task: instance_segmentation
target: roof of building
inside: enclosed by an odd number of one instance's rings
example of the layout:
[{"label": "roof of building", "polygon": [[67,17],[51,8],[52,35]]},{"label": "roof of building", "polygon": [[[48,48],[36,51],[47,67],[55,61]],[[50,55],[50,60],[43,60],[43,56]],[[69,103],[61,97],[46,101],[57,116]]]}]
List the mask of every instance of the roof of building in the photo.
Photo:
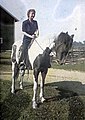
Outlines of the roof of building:
[{"label": "roof of building", "polygon": [[12,0],[0,0],[0,4],[3,9],[8,13],[16,20],[22,20],[24,16],[25,11],[25,7],[21,1],[22,0],[14,0],[16,1]]}]

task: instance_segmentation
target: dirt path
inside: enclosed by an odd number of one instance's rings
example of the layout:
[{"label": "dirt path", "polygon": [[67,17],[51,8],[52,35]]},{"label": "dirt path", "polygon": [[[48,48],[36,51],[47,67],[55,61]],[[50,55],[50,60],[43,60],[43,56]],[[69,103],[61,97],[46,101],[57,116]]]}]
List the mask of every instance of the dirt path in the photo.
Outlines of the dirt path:
[{"label": "dirt path", "polygon": [[[63,89],[73,91],[78,94],[81,95],[85,95],[85,74],[84,72],[74,71],[68,71],[61,69],[63,70],[57,69],[52,69],[52,68],[48,70],[48,73],[46,77],[45,84],[49,83],[50,84],[51,82],[51,86],[55,88],[59,88],[58,87]],[[11,72],[2,72],[0,76],[0,79],[5,80],[10,80],[11,82]],[[28,82],[33,84],[33,71],[30,71],[29,77],[28,79],[28,74],[25,74],[24,81],[24,82]],[[39,81],[38,81],[40,84],[41,75],[39,77]],[[19,78],[18,80],[15,82],[18,82]]]},{"label": "dirt path", "polygon": [[[52,69],[52,68],[48,70],[48,73],[46,77],[46,83],[56,82],[63,81],[78,81],[82,83],[83,84],[85,84],[85,72],[73,71],[62,70],[64,69],[60,70],[61,69]],[[11,81],[11,72],[1,72],[0,78],[3,79],[8,79],[9,80],[10,79]],[[32,76],[32,71],[30,71],[29,79],[30,78],[28,81],[33,82],[32,79],[33,79]],[[24,75],[27,76],[27,74]]]},{"label": "dirt path", "polygon": [[46,80],[47,84],[48,82],[52,82],[65,81],[78,81],[82,83],[83,84],[85,84],[85,73],[84,72],[74,71],[69,71],[65,70],[61,69],[63,70],[57,69],[51,69],[53,68],[49,69]]}]

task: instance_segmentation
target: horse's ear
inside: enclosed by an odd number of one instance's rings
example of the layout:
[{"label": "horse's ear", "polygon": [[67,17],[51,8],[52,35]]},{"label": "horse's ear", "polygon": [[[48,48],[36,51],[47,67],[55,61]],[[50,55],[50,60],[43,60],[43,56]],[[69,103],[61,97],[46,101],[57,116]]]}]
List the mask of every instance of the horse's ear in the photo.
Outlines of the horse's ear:
[{"label": "horse's ear", "polygon": [[74,35],[73,33],[71,36],[72,40],[73,39]]},{"label": "horse's ear", "polygon": [[52,50],[51,48],[49,54],[53,51]]},{"label": "horse's ear", "polygon": [[65,33],[68,34],[68,31]]},{"label": "horse's ear", "polygon": [[49,50],[49,47],[46,47],[46,50]]}]

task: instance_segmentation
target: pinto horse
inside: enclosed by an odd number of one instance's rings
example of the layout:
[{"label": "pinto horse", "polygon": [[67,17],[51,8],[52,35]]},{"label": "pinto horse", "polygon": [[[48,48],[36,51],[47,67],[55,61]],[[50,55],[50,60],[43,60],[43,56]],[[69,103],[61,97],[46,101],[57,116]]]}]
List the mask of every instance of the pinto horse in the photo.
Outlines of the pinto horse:
[{"label": "pinto horse", "polygon": [[[28,71],[28,75],[29,73],[29,69],[31,68],[33,69],[34,85],[33,90],[34,92],[32,102],[33,100],[33,108],[35,109],[37,106],[37,96],[38,80],[38,76],[41,71],[42,81],[41,79],[40,89],[41,87],[40,94],[40,98],[42,103],[45,99],[44,98],[44,85],[45,79],[48,69],[49,68],[51,67],[50,62],[50,53],[53,51],[55,51],[57,59],[59,64],[63,64],[64,63],[69,50],[71,48],[73,40],[73,35],[69,36],[67,32],[65,33],[61,32],[63,33],[60,33],[59,35],[53,42],[54,45],[51,48],[47,47],[46,48],[41,55],[39,52],[34,52],[36,53],[35,57],[33,53],[34,48],[33,44],[31,47],[29,50],[29,55],[27,57],[26,64],[24,64],[22,57],[23,46],[21,41],[19,41],[15,42],[12,46],[12,51],[11,55],[12,65],[12,83],[11,92],[14,93],[15,93],[15,82],[19,75],[20,73],[20,89],[23,89],[23,79],[25,72],[26,68]],[[34,43],[33,43],[35,46],[36,41],[34,39]],[[33,46],[32,53],[30,51],[32,47]],[[39,50],[39,45],[38,48]]]},{"label": "pinto horse", "polygon": [[52,51],[53,50],[48,48],[50,47],[46,47],[46,48],[43,52],[43,54],[39,54],[35,59],[33,63],[33,69],[34,81],[34,85],[33,92],[34,90],[33,101],[33,108],[35,109],[37,106],[37,102],[36,104],[37,99],[37,95],[38,81],[38,76],[41,71],[42,80],[41,78],[40,89],[40,99],[42,103],[43,103],[45,99],[44,98],[44,84],[46,75],[48,71],[48,67],[49,69],[51,67],[50,60],[50,54]]}]

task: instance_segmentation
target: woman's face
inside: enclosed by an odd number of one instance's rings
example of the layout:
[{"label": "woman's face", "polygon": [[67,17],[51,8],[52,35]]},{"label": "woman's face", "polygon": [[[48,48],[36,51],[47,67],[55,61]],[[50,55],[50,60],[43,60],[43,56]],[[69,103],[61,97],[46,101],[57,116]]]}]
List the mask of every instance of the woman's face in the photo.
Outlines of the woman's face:
[{"label": "woman's face", "polygon": [[35,14],[32,10],[29,14],[29,19],[31,19],[32,20],[35,16]]}]

